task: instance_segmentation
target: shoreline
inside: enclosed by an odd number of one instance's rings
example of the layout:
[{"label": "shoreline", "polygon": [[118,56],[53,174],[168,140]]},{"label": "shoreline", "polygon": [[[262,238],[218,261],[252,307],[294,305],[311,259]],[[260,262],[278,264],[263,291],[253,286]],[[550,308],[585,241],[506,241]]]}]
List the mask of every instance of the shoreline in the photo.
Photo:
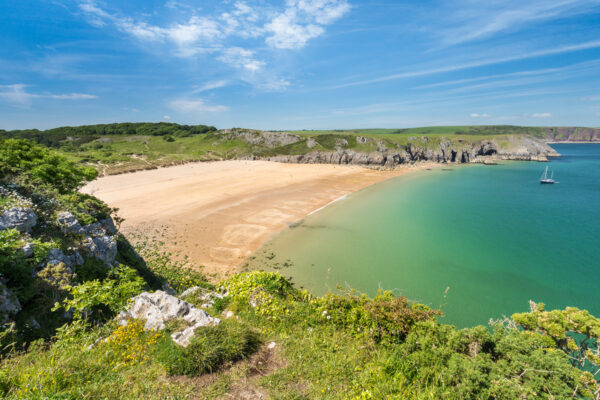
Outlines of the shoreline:
[{"label": "shoreline", "polygon": [[551,141],[549,142],[545,142],[548,144],[600,144],[600,141]]},{"label": "shoreline", "polygon": [[446,164],[428,162],[404,166],[390,170],[378,170],[357,166],[322,164],[292,164],[263,161],[219,161],[195,163],[101,177],[85,186],[81,192],[95,195],[112,207],[119,207],[119,216],[125,218],[120,230],[134,243],[141,235],[158,236],[158,240],[166,243],[163,249],[203,267],[203,271],[217,280],[239,271],[248,259],[277,233],[355,192],[391,178],[413,172],[440,167]]}]

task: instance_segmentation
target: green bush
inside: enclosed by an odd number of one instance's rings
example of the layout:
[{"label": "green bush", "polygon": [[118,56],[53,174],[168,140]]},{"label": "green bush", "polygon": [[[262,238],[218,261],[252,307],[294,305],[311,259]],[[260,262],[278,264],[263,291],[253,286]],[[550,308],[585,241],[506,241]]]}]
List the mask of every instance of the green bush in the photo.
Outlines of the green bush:
[{"label": "green bush", "polygon": [[252,307],[257,314],[267,316],[273,318],[277,318],[282,314],[288,310],[286,300],[301,299],[301,292],[294,288],[291,283],[278,273],[258,271],[238,274],[222,282],[221,286],[227,290],[235,309],[241,309]]},{"label": "green bush", "polygon": [[571,398],[575,396],[590,396],[595,385],[592,375],[569,365],[567,354],[546,348],[546,339],[541,335],[532,335],[518,330],[496,326],[494,332],[482,326],[469,329],[457,330],[452,326],[431,322],[421,324],[408,335],[406,339],[389,358],[383,371],[397,383],[397,388],[410,388],[411,393],[427,392],[433,398],[464,399]]},{"label": "green bush", "polygon": [[132,297],[142,292],[145,286],[145,282],[137,273],[134,269],[122,266],[110,271],[108,278],[102,281],[97,279],[85,282],[76,286],[67,287],[72,297],[60,303],[55,303],[54,311],[62,308],[73,311],[76,319],[93,317],[92,318],[98,320],[103,320],[121,311]]},{"label": "green bush", "polygon": [[117,210],[109,207],[101,200],[93,196],[78,192],[72,192],[60,196],[59,200],[64,209],[72,213],[81,225],[87,225],[110,217],[112,212]]},{"label": "green bush", "polygon": [[403,296],[395,296],[391,291],[381,291],[372,299],[363,294],[359,294],[354,291],[347,291],[342,294],[334,294],[330,293],[313,301],[317,306],[321,319],[350,330],[357,335],[371,338],[377,342],[385,341],[394,342],[401,342],[410,332],[413,326],[420,322],[433,320],[438,315],[442,313],[421,304],[411,302]]},{"label": "green bush", "polygon": [[78,188],[86,181],[94,180],[97,176],[97,172],[94,168],[78,166],[74,163],[42,146],[37,145],[32,142],[25,140],[6,139],[0,141],[0,181],[16,181],[20,183],[31,185],[45,185],[64,193]]},{"label": "green bush", "polygon": [[197,329],[191,343],[186,347],[179,346],[167,335],[163,341],[157,346],[156,355],[158,359],[164,366],[169,375],[180,375],[195,376],[216,371],[221,368],[227,363],[242,360],[256,351],[261,344],[259,335],[246,326],[234,320],[225,320],[215,327],[206,327]]}]

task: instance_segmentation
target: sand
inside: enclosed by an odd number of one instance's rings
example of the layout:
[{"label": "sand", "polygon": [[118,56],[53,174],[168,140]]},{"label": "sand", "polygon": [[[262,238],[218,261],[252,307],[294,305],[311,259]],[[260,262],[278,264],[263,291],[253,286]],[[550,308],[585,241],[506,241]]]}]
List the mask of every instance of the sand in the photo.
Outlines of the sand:
[{"label": "sand", "polygon": [[119,175],[101,177],[85,186],[81,191],[97,196],[111,206],[119,208],[119,216],[125,219],[120,230],[132,240],[139,234],[150,233],[158,229],[165,236],[166,249],[189,257],[193,264],[204,266],[204,271],[217,279],[239,271],[249,256],[260,247],[274,234],[343,196],[389,178],[431,166],[423,165],[402,168],[391,171],[381,171],[355,166],[327,165],[286,164],[263,161],[224,161],[197,163]]}]

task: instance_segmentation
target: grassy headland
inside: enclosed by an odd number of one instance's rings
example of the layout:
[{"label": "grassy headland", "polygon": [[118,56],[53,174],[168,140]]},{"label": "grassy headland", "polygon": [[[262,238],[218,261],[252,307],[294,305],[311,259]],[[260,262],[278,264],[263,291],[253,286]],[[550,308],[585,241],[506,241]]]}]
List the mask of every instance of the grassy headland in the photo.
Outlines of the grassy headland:
[{"label": "grassy headland", "polygon": [[[591,128],[558,128],[503,126],[459,126],[400,129],[374,129],[272,132],[236,128],[221,130],[205,125],[192,126],[163,123],[124,123],[58,128],[43,131],[34,130],[0,131],[0,137],[28,139],[57,150],[71,160],[97,166],[101,174],[111,174],[177,164],[193,161],[260,158],[265,159],[276,158],[280,161],[296,162],[299,155],[340,153],[365,155],[364,160],[353,162],[367,164],[386,163],[386,158],[400,152],[400,162],[431,158],[452,158],[451,151],[458,152],[459,161],[465,151],[472,157],[482,153],[481,147],[492,143],[493,151],[499,154],[510,154],[522,150],[521,154],[527,153],[532,143],[523,139],[530,138],[534,143],[548,141],[589,141],[600,140],[600,130]],[[323,160],[306,157],[300,162],[340,162],[339,158]],[[374,160],[366,155],[375,153],[384,155]],[[342,162],[350,162],[346,156]]]}]

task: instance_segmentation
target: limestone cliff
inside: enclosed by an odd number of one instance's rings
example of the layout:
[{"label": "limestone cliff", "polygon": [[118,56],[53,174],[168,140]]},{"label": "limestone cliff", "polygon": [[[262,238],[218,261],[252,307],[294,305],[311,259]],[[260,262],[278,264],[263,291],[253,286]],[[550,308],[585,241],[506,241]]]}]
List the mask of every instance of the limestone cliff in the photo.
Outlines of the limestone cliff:
[{"label": "limestone cliff", "polygon": [[[241,159],[258,159],[289,163],[306,163],[347,164],[384,167],[388,168],[403,164],[426,161],[446,163],[483,163],[501,160],[547,161],[548,158],[560,155],[542,139],[526,135],[506,135],[481,139],[470,137],[464,138],[436,136],[418,136],[400,137],[398,141],[374,136],[324,135],[309,137],[285,133],[285,145],[278,146],[278,141],[272,140],[273,133],[263,133],[255,131],[250,134],[237,134],[235,138],[245,140],[250,136],[252,140],[247,143],[260,143],[263,147],[237,157]],[[228,132],[226,140],[231,140],[232,133]]]}]

